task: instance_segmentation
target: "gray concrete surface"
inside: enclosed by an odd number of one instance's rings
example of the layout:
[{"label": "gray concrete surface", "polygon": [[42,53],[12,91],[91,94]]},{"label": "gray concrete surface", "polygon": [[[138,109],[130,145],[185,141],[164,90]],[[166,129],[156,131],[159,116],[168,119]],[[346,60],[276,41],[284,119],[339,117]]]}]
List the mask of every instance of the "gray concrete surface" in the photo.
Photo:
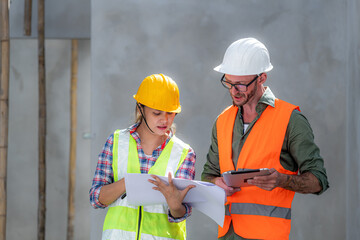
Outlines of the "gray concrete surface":
[{"label": "gray concrete surface", "polygon": [[[220,63],[227,46],[238,38],[252,36],[264,42],[269,49],[274,69],[269,73],[267,82],[276,96],[299,106],[310,122],[315,134],[315,140],[324,156],[331,188],[321,196],[296,194],[293,204],[293,219],[290,239],[298,240],[317,239],[357,239],[360,234],[359,179],[360,120],[359,115],[360,92],[359,55],[359,0],[338,1],[334,0],[298,1],[286,2],[278,0],[268,1],[209,0],[157,1],[132,0],[116,1],[51,1],[46,1],[47,11],[46,37],[58,40],[46,40],[47,98],[48,102],[47,197],[47,214],[46,237],[53,240],[66,238],[66,229],[69,133],[70,40],[59,40],[65,38],[90,38],[79,42],[79,62],[78,133],[75,234],[76,239],[100,239],[105,210],[92,210],[89,205],[88,194],[98,155],[108,135],[118,128],[124,128],[133,122],[135,103],[132,97],[143,78],[153,73],[163,73],[172,77],[179,85],[181,102],[183,111],[176,117],[177,135],[192,146],[197,153],[196,180],[200,177],[210,142],[210,134],[213,122],[222,109],[231,103],[228,94],[219,81],[220,75],[211,69]],[[23,1],[12,1],[11,14],[11,46],[9,146],[7,187],[8,195],[7,239],[36,239],[37,209],[37,40],[22,36]],[[195,210],[188,221],[188,240],[216,239],[217,225],[205,215]],[[92,140],[83,138],[83,133],[90,133]],[[90,6],[91,10],[91,36],[90,31]],[[36,27],[33,22],[33,35]]]},{"label": "gray concrete surface", "polygon": [[[178,126],[178,135],[193,146],[197,154],[197,179],[199,179],[209,145],[211,128],[214,120],[224,107],[230,104],[230,98],[219,82],[220,75],[212,70],[222,59],[226,47],[233,41],[241,37],[254,36],[266,44],[270,52],[274,68],[269,74],[268,84],[278,97],[300,106],[312,125],[315,135],[315,141],[320,147],[328,172],[331,188],[321,196],[296,194],[293,206],[293,225],[290,239],[344,239],[347,235],[346,218],[355,219],[346,215],[346,201],[347,195],[345,175],[346,148],[344,144],[347,138],[345,124],[349,117],[346,110],[348,85],[352,75],[346,78],[349,51],[347,47],[351,39],[348,35],[349,13],[347,2],[341,1],[308,1],[295,2],[273,1],[193,1],[187,0],[179,2],[160,1],[150,2],[137,0],[121,2],[109,1],[104,5],[96,1],[92,2],[92,94],[92,130],[96,137],[92,143],[93,169],[96,163],[96,157],[107,136],[116,128],[123,128],[130,124],[134,106],[132,95],[143,78],[152,73],[163,72],[173,77],[179,84],[183,111],[175,120]],[[188,239],[216,239],[216,224],[196,211],[188,222]],[[92,211],[92,239],[99,239],[103,213]]]},{"label": "gray concrete surface", "polygon": [[[37,239],[38,179],[37,175],[38,171],[38,107],[37,40],[16,39],[11,41],[11,61],[9,103],[9,137],[7,187],[7,239],[11,240],[22,239]],[[68,174],[70,131],[70,78],[71,40],[46,40],[46,66],[47,122],[48,120],[46,142],[47,146],[46,157],[47,164],[46,195],[46,239],[60,240],[66,237],[68,193]],[[89,160],[90,156],[90,139],[83,138],[83,133],[90,133],[90,40],[79,40],[78,98],[77,155],[75,202],[76,213],[74,222],[75,230],[75,239],[89,239],[90,235],[89,231],[90,221],[89,216],[88,189],[91,179]]]},{"label": "gray concrete surface", "polygon": [[346,110],[347,114],[346,125],[346,139],[345,143],[346,161],[345,169],[346,179],[346,239],[357,239],[360,235],[360,183],[360,164],[359,160],[360,154],[360,119],[359,115],[360,99],[359,93],[360,91],[360,71],[359,67],[360,53],[360,27],[359,23],[360,19],[358,13],[360,9],[360,1],[349,1],[347,6],[348,10],[347,19],[347,34],[348,40],[347,47],[347,59],[346,63],[347,69],[344,75],[347,80],[347,90],[346,94],[347,98]]},{"label": "gray concrete surface", "polygon": [[[90,39],[90,0],[75,0],[77,1],[69,0],[45,0],[45,38],[65,39],[67,38]],[[11,38],[37,38],[37,13],[38,9],[37,0],[32,0],[32,11],[31,36],[24,36],[24,16],[25,0],[11,0],[9,17],[11,30],[10,35]]]}]

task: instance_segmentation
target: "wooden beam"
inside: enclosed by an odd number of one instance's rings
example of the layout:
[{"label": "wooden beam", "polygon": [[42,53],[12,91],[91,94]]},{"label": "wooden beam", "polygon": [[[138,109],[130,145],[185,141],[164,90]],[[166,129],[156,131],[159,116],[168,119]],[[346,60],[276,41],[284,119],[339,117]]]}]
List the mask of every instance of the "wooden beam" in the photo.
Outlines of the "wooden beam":
[{"label": "wooden beam", "polygon": [[29,36],[31,35],[31,31],[32,17],[32,0],[24,0],[25,4],[24,9],[24,35]]},{"label": "wooden beam", "polygon": [[38,212],[38,240],[45,240],[46,207],[46,89],[45,66],[45,41],[44,35],[45,23],[44,19],[45,13],[45,0],[38,0],[38,60],[39,94],[39,114],[38,131],[39,163],[38,170],[39,178],[39,189]]},{"label": "wooden beam", "polygon": [[71,42],[71,82],[70,97],[71,95],[70,104],[70,117],[71,121],[70,128],[70,148],[69,171],[69,182],[68,205],[68,212],[67,235],[67,240],[74,240],[74,227],[75,207],[74,194],[75,196],[76,164],[76,156],[77,124],[77,84],[78,62],[78,42],[75,38]]},{"label": "wooden beam", "polygon": [[0,4],[1,10],[1,31],[1,40],[8,41],[9,39],[9,9],[8,0],[1,0],[1,6]]},{"label": "wooden beam", "polygon": [[1,18],[1,24],[0,22],[1,30],[1,58],[0,91],[0,240],[6,240],[6,210],[7,206],[6,197],[7,199],[6,191],[7,169],[8,138],[8,107],[9,85],[10,52],[9,29],[9,9],[8,0],[1,0],[0,6]]},{"label": "wooden beam", "polygon": [[8,102],[9,80],[9,41],[1,40],[1,73],[0,106],[0,123],[1,127],[0,132],[0,236],[0,240],[6,240],[5,230],[6,232],[6,205],[7,207],[6,198],[6,190],[7,168],[7,163],[8,141]]}]

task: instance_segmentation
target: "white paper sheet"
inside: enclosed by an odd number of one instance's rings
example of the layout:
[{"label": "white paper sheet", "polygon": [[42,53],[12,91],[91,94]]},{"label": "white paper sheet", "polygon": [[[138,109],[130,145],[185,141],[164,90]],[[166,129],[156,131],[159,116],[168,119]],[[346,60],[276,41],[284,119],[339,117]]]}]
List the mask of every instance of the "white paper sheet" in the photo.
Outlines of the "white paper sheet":
[{"label": "white paper sheet", "polygon": [[[196,187],[190,190],[185,197],[183,202],[188,204],[205,214],[215,221],[218,225],[223,226],[225,211],[224,202],[225,204],[225,191],[221,188],[211,183],[200,181],[173,178],[174,185],[179,189],[184,189],[189,185],[195,185]],[[166,200],[160,191],[151,189],[155,186],[147,180],[152,179],[150,174],[145,174],[125,173],[125,180],[127,199],[128,203],[132,205],[143,205],[162,204],[166,204]],[[164,182],[168,183],[168,178],[163,176],[157,176]]]}]

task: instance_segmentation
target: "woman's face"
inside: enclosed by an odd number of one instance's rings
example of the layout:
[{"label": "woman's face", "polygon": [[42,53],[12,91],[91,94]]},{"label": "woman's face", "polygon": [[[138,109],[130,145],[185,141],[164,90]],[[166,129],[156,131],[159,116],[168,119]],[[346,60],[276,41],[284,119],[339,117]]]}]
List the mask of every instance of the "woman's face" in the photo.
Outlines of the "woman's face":
[{"label": "woman's face", "polygon": [[144,114],[147,122],[150,128],[155,134],[160,135],[164,135],[170,128],[171,127],[175,117],[176,113],[166,112],[150,108],[151,107],[144,106]]}]

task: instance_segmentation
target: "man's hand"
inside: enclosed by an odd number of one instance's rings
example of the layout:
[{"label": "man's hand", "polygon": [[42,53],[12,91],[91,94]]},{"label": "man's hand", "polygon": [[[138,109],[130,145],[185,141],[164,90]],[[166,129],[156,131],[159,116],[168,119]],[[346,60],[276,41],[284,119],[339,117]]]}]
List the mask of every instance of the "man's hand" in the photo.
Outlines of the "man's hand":
[{"label": "man's hand", "polygon": [[224,181],[223,177],[216,177],[212,179],[211,182],[220,187],[224,189],[226,193],[226,196],[230,196],[234,194],[234,193],[239,191],[242,189],[238,188],[235,188],[227,186],[225,182]]},{"label": "man's hand", "polygon": [[260,188],[270,191],[277,187],[281,187],[288,190],[294,191],[300,193],[314,193],[321,192],[322,188],[317,178],[310,172],[306,172],[300,175],[289,175],[280,173],[273,168],[270,171],[271,175],[262,176],[258,176],[248,180],[247,182]]},{"label": "man's hand", "polygon": [[271,175],[257,176],[252,179],[247,180],[247,183],[254,185],[260,188],[265,190],[270,191],[277,187],[279,187],[279,184],[282,180],[283,176],[273,168],[271,168],[270,170],[269,168],[270,174]]}]

